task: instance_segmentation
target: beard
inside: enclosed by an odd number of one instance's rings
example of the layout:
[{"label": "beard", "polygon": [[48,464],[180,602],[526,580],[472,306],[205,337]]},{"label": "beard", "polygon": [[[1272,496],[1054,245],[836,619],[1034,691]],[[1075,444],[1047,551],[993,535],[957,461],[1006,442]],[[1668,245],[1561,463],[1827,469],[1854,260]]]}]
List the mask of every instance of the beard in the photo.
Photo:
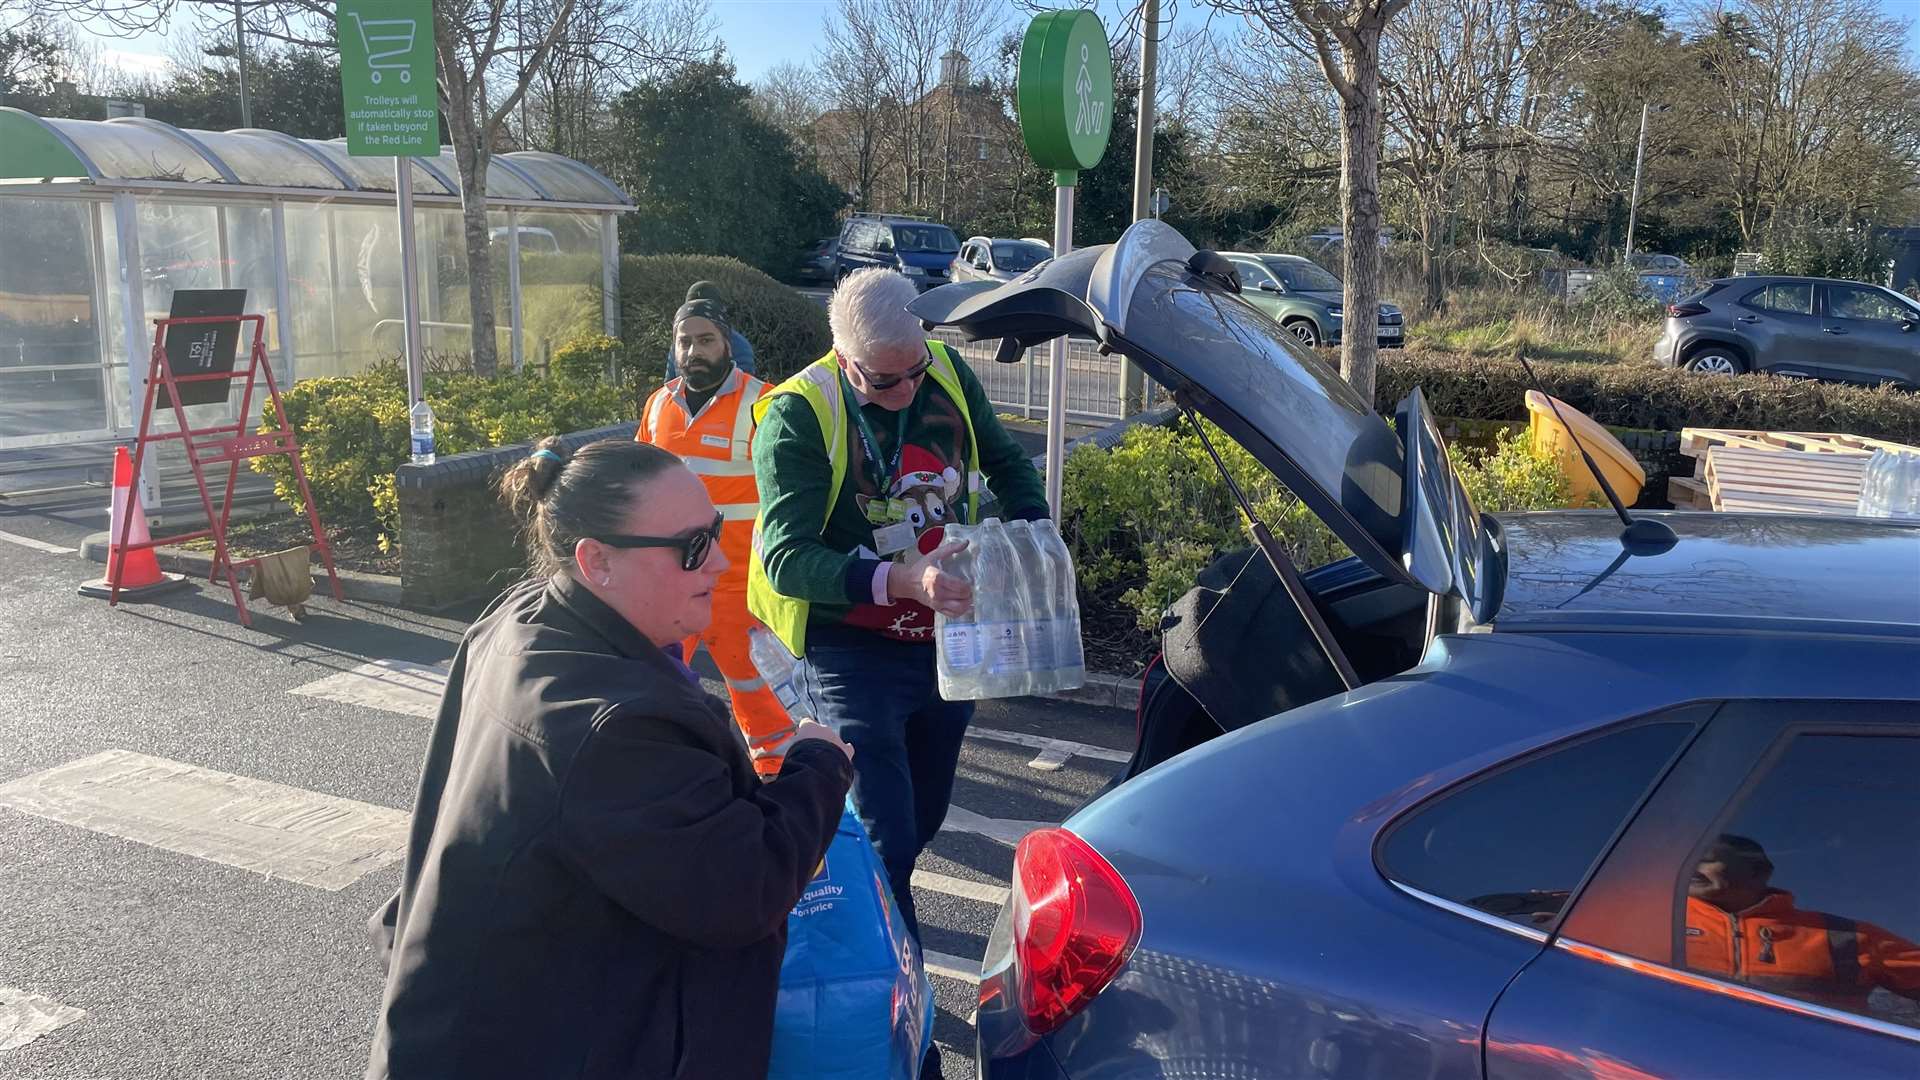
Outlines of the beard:
[{"label": "beard", "polygon": [[724,357],[713,359],[694,357],[688,357],[679,362],[689,388],[698,391],[707,391],[719,386],[732,366],[730,358]]}]

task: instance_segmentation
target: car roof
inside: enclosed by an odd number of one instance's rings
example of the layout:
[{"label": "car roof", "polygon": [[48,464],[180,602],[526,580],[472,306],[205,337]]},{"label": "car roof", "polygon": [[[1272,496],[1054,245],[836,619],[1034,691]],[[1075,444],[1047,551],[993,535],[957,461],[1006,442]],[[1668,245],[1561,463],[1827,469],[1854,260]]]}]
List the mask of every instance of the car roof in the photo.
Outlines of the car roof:
[{"label": "car roof", "polygon": [[1250,258],[1262,260],[1277,260],[1304,263],[1312,263],[1311,259],[1301,256],[1283,253],[1268,253],[1241,251],[1224,251],[1218,253],[1224,256]]},{"label": "car roof", "polygon": [[1882,289],[1885,287],[1872,282],[1865,282],[1856,280],[1796,275],[1747,275],[1713,279],[1712,283],[1718,285],[1742,284],[1807,283],[1835,284]]},{"label": "car roof", "polygon": [[1622,556],[1619,521],[1607,511],[1559,511],[1500,516],[1510,561],[1503,603],[1494,621],[1497,630],[1564,629],[1574,626],[1780,630],[1791,629],[1920,637],[1920,524],[1837,516],[1674,512],[1650,514],[1672,526],[1679,541],[1665,553]]}]

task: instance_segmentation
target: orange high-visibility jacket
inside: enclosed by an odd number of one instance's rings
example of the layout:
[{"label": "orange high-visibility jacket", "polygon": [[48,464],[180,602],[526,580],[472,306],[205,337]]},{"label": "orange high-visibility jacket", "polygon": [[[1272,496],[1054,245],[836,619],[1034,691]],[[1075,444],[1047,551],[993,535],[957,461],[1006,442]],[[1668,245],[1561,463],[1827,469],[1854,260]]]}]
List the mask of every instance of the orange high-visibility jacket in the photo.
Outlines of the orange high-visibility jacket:
[{"label": "orange high-visibility jacket", "polygon": [[759,506],[750,448],[753,427],[752,404],[770,389],[768,384],[735,369],[697,415],[689,415],[684,390],[684,377],[671,380],[651,395],[643,412],[636,440],[652,443],[679,456],[705,483],[711,499],[726,521],[720,542],[737,575],[731,570],[722,580],[728,585],[737,576],[742,589],[751,546],[751,529]]},{"label": "orange high-visibility jacket", "polygon": [[1773,890],[1763,901],[1734,914],[1709,903],[1689,896],[1685,937],[1686,964],[1692,970],[1723,976],[1760,989],[1852,1011],[1864,1012],[1870,992],[1879,987],[1909,997],[1920,997],[1920,947],[1872,924],[1795,907],[1791,893]]}]

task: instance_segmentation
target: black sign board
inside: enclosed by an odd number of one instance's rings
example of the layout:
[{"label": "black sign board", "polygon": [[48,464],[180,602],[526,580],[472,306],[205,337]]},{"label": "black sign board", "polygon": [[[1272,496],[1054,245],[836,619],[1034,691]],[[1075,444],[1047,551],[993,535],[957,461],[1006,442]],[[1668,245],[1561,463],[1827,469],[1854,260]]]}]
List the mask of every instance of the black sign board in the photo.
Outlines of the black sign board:
[{"label": "black sign board", "polygon": [[[176,378],[217,373],[233,374],[242,323],[234,322],[168,326],[163,342],[169,367]],[[184,318],[242,315],[244,311],[247,289],[222,289],[218,290],[178,290],[173,294],[169,318]],[[178,386],[181,405],[213,404],[226,401],[230,393],[228,380],[206,380]],[[158,387],[155,408],[172,407],[166,387]]]}]

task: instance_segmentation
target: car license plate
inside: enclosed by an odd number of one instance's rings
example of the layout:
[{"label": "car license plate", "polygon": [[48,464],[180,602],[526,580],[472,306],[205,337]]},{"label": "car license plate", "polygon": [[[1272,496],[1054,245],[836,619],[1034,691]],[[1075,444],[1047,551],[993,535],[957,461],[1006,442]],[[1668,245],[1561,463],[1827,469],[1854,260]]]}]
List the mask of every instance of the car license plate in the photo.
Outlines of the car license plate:
[{"label": "car license plate", "polygon": [[1402,329],[1398,326],[1383,326],[1379,328],[1379,337],[1389,339],[1399,339],[1402,335]]}]

